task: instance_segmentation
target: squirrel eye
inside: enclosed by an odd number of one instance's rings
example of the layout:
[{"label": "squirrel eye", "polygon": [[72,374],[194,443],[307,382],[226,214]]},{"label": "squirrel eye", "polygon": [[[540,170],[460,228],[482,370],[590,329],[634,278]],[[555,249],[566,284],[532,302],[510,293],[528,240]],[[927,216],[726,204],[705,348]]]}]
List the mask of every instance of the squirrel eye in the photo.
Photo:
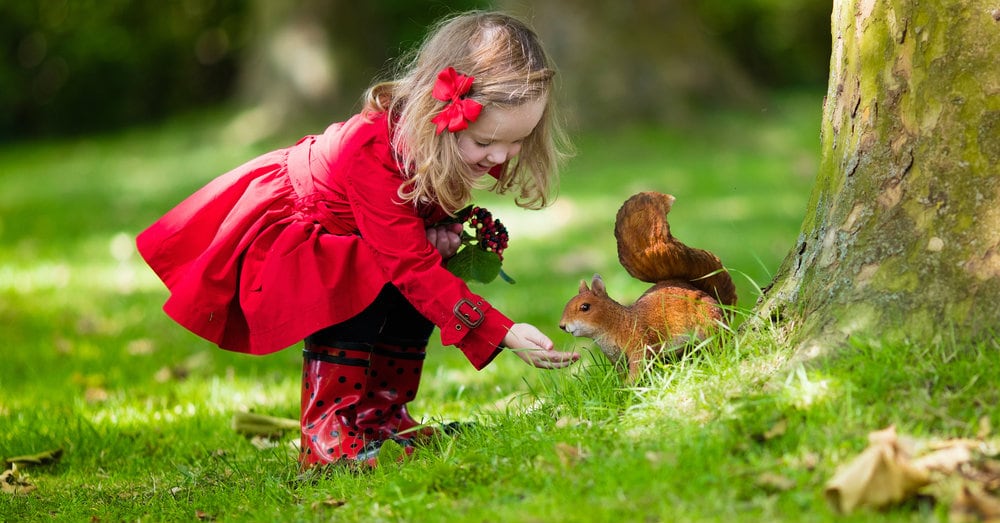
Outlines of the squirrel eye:
[{"label": "squirrel eye", "polygon": [[588,303],[584,303],[580,305],[579,310],[583,312],[585,312],[589,310],[590,308],[590,304]]}]

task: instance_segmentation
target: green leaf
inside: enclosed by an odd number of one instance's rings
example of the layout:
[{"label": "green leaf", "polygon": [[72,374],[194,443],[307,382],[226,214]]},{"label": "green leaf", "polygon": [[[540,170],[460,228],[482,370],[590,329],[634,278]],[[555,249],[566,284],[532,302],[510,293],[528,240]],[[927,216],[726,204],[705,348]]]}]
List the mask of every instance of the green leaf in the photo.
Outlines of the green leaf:
[{"label": "green leaf", "polygon": [[384,467],[399,463],[405,460],[407,456],[406,449],[393,439],[387,439],[382,444],[376,459],[379,466]]},{"label": "green leaf", "polygon": [[488,252],[474,246],[467,245],[447,262],[447,267],[452,273],[466,281],[476,281],[484,283],[489,283],[495,279],[501,271],[501,261],[496,253]]}]

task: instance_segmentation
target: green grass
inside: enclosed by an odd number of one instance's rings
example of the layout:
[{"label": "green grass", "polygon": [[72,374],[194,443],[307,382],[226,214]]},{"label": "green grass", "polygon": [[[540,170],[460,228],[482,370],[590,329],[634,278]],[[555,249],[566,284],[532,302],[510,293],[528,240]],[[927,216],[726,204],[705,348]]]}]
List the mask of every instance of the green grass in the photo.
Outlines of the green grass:
[{"label": "green grass", "polygon": [[[790,363],[791,349],[776,344],[766,329],[726,334],[672,365],[655,365],[640,387],[625,388],[590,341],[573,339],[556,328],[563,305],[575,292],[579,280],[601,272],[612,296],[630,302],[645,289],[618,267],[612,230],[616,207],[637,190],[660,190],[678,197],[670,217],[674,234],[690,245],[712,250],[736,273],[742,318],[795,240],[819,155],[820,93],[776,96],[762,112],[710,114],[697,127],[681,130],[635,128],[578,137],[579,154],[565,170],[558,204],[537,214],[518,210],[505,200],[484,194],[481,202],[507,223],[513,237],[504,268],[519,281],[475,287],[514,319],[539,325],[563,348],[584,351],[583,361],[566,372],[532,370],[507,353],[482,372],[473,371],[457,350],[433,343],[419,394],[410,411],[433,420],[473,420],[479,422],[456,438],[442,439],[401,464],[390,462],[369,473],[338,472],[308,480],[299,478],[290,436],[263,450],[230,428],[233,413],[247,411],[297,418],[300,356],[295,348],[262,358],[224,352],[177,327],[159,311],[167,293],[132,250],[133,236],[168,208],[216,175],[289,138],[255,146],[230,142],[221,117],[177,120],[166,126],[71,141],[0,146],[0,352],[0,458],[64,448],[61,461],[23,468],[38,489],[23,497],[0,494],[0,521],[222,520],[242,521],[944,521],[946,508],[911,503],[885,512],[836,517],[822,499],[823,483],[866,444],[866,433],[892,424],[913,436],[973,436],[984,416],[1000,421],[995,377],[997,346],[948,342],[936,345],[888,346],[858,341],[834,357],[805,365]],[[778,476],[790,484],[779,488],[762,478]]]}]

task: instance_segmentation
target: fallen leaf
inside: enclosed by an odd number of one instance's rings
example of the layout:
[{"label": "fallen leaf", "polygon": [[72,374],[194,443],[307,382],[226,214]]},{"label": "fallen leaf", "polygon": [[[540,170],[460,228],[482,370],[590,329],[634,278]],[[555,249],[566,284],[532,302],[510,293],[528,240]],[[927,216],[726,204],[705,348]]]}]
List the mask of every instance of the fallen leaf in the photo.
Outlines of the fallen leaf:
[{"label": "fallen leaf", "polygon": [[783,435],[786,433],[788,426],[788,422],[786,418],[782,418],[772,426],[769,430],[765,431],[762,435],[763,440],[767,441]]},{"label": "fallen leaf", "polygon": [[981,440],[985,440],[990,435],[992,431],[991,422],[989,417],[984,416],[979,419],[979,429],[977,433],[977,438]]},{"label": "fallen leaf", "polygon": [[[405,448],[399,443],[392,439],[387,439],[382,444],[378,451],[377,460],[378,466],[382,467],[386,467],[403,462],[408,456],[407,448]],[[412,446],[410,449],[412,453]]]},{"label": "fallen leaf", "polygon": [[785,476],[776,473],[766,472],[759,475],[756,481],[757,485],[767,490],[782,492],[790,490],[796,486],[795,481]]},{"label": "fallen leaf", "polygon": [[999,499],[977,489],[973,489],[968,486],[963,486],[956,497],[949,510],[949,522],[954,523],[961,523],[984,522],[993,523],[1000,522],[1000,499]]},{"label": "fallen leaf", "polygon": [[42,465],[54,463],[60,459],[63,453],[63,449],[59,448],[58,449],[50,450],[30,455],[18,456],[4,459],[5,465],[18,464],[23,465],[27,464],[38,465]]},{"label": "fallen leaf", "polygon": [[894,445],[899,444],[899,436],[894,425],[890,425],[889,427],[881,430],[870,432],[868,436],[869,443],[870,445],[878,443],[890,443]]},{"label": "fallen leaf", "polygon": [[977,449],[981,449],[985,447],[984,441],[978,439],[958,438],[952,438],[950,439],[933,441],[927,444],[927,447],[932,450],[937,450],[960,446],[965,447],[971,450]]},{"label": "fallen leaf", "polygon": [[893,426],[885,430],[874,432],[869,435],[870,445],[851,462],[840,470],[827,484],[824,493],[829,503],[840,513],[849,513],[860,507],[881,508],[902,501],[930,482],[929,474],[925,469],[914,467],[909,461],[908,454],[900,445]]},{"label": "fallen leaf", "polygon": [[972,458],[972,454],[968,446],[964,445],[953,445],[955,446],[944,447],[913,460],[911,465],[931,471],[940,472],[946,474],[950,474],[956,471],[961,464],[969,462]]},{"label": "fallen leaf", "polygon": [[1000,490],[1000,461],[984,458],[980,458],[961,465],[958,470],[962,477],[978,483],[985,489],[989,491],[995,491]]},{"label": "fallen leaf", "polygon": [[11,468],[0,474],[0,492],[13,495],[20,495],[27,494],[33,491],[37,488],[26,475],[19,472],[16,464],[11,464]]},{"label": "fallen leaf", "polygon": [[800,464],[801,466],[810,471],[814,470],[819,463],[820,459],[819,453],[811,452],[807,452],[801,457]]},{"label": "fallen leaf", "polygon": [[569,416],[563,416],[558,419],[555,424],[555,428],[577,427],[579,426],[590,427],[592,423],[588,420],[584,420],[577,418]]},{"label": "fallen leaf", "polygon": [[250,438],[250,444],[259,450],[265,450],[275,448],[281,446],[281,442],[278,440],[269,436],[265,436],[257,435]]},{"label": "fallen leaf", "polygon": [[313,502],[310,506],[313,511],[326,507],[333,508],[337,508],[345,505],[347,502],[346,500],[335,498],[330,498],[320,501]]},{"label": "fallen leaf", "polygon": [[232,424],[233,430],[246,436],[261,436],[269,438],[274,438],[281,437],[283,433],[291,431],[296,431],[300,430],[300,421],[296,419],[276,417],[246,412],[238,412],[233,415]]}]

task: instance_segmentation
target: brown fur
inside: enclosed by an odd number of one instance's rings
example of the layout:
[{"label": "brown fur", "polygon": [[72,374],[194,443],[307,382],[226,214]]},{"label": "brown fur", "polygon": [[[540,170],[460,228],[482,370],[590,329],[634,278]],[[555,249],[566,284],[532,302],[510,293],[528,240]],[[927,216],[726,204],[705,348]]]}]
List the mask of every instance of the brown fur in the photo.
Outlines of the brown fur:
[{"label": "brown fur", "polygon": [[726,322],[726,316],[719,304],[732,305],[736,302],[735,285],[717,257],[707,251],[686,246],[671,235],[666,217],[674,200],[673,196],[657,193],[640,193],[628,199],[618,212],[615,229],[620,261],[632,277],[655,284],[630,306],[622,305],[609,296],[600,275],[595,274],[590,287],[581,280],[577,295],[570,299],[563,312],[559,327],[575,336],[593,339],[610,361],[627,370],[629,383],[633,383],[639,378],[645,359],[682,348],[690,339],[701,339]]}]

